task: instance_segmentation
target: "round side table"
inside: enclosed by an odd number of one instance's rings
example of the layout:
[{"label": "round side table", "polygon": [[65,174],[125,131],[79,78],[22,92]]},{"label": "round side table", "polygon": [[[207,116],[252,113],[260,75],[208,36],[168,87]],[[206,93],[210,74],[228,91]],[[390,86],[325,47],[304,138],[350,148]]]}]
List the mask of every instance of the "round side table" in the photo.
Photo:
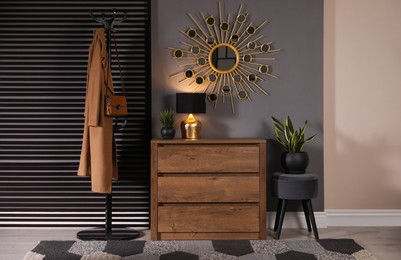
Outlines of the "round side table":
[{"label": "round side table", "polygon": [[318,191],[318,177],[315,173],[295,174],[290,174],[277,172],[272,174],[273,184],[273,196],[278,197],[278,205],[274,228],[276,232],[276,239],[280,238],[287,202],[289,200],[301,200],[302,202],[307,225],[309,233],[313,230],[315,238],[319,240],[318,232],[314,215],[311,199],[317,197]]}]

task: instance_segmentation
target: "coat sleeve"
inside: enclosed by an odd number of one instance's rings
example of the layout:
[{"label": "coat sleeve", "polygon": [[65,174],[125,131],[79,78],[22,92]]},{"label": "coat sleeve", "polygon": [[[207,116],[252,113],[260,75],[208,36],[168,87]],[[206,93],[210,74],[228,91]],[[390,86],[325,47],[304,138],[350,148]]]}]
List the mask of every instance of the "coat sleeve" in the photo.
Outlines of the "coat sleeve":
[{"label": "coat sleeve", "polygon": [[104,84],[104,74],[103,70],[102,65],[101,44],[99,40],[94,43],[92,57],[89,67],[87,82],[87,92],[88,112],[88,126],[100,126],[100,113],[103,113],[103,108],[101,107],[103,95],[102,94],[102,84]]}]

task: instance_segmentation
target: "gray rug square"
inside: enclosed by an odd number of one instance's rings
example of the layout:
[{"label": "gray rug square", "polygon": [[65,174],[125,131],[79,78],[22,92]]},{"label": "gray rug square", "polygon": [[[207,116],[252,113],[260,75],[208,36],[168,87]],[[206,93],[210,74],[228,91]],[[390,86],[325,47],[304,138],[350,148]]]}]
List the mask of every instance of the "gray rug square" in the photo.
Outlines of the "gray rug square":
[{"label": "gray rug square", "polygon": [[312,243],[312,244],[306,240],[287,240],[289,241],[285,241],[285,244],[292,250],[300,252],[308,253],[312,254],[317,255],[323,254],[326,250],[318,243]]},{"label": "gray rug square", "polygon": [[72,244],[72,245],[68,250],[68,252],[74,254],[82,256],[97,252],[102,252],[106,246],[107,242],[105,241],[81,241],[79,240]]},{"label": "gray rug square", "polygon": [[197,255],[202,255],[207,253],[208,252],[213,252],[214,250],[212,243],[212,241],[208,240],[201,240],[195,241],[189,240],[191,241],[181,241],[179,244],[179,250],[184,252],[191,253]]}]

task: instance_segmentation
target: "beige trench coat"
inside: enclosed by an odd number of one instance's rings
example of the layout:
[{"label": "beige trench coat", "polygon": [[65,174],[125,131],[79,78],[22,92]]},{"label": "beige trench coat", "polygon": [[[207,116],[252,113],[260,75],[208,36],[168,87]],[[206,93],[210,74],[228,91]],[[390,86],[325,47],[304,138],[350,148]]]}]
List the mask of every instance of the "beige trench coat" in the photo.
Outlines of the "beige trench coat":
[{"label": "beige trench coat", "polygon": [[104,96],[106,93],[107,84],[114,92],[108,57],[104,29],[95,29],[93,37],[93,41],[89,49],[88,67],[87,72],[86,93],[84,133],[78,173],[79,176],[91,176],[92,186],[92,191],[100,193],[111,193],[112,189],[112,180],[117,178],[116,149],[113,134],[113,118],[104,116]]}]

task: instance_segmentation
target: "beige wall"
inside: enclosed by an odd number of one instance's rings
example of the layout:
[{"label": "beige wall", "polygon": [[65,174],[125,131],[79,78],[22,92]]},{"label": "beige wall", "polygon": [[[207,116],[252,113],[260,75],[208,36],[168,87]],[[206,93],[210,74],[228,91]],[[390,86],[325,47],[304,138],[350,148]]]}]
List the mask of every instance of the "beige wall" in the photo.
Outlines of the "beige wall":
[{"label": "beige wall", "polygon": [[325,176],[325,209],[401,209],[401,14],[401,0],[324,0],[325,27],[324,44],[324,78]]}]

